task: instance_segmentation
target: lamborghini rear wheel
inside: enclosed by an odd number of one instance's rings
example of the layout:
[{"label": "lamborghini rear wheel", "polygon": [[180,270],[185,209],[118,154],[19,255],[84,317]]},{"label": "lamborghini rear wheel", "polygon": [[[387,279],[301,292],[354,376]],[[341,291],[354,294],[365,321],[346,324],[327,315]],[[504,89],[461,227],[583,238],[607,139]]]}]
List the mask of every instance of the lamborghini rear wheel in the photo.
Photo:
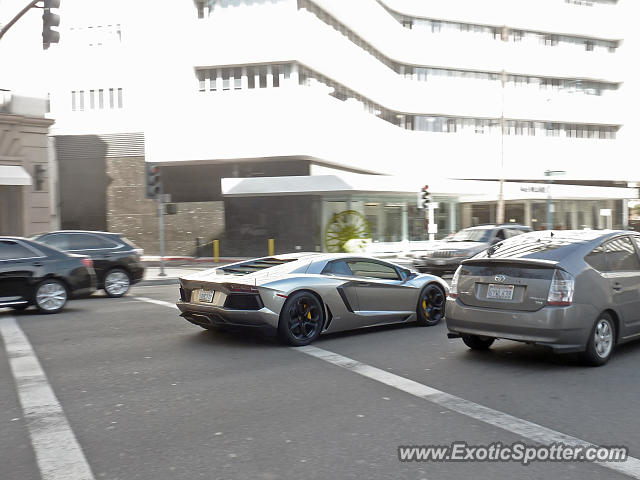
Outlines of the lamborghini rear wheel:
[{"label": "lamborghini rear wheel", "polygon": [[322,328],[324,315],[321,303],[316,296],[309,292],[301,291],[303,292],[297,292],[289,296],[282,309],[278,327],[278,334],[281,340],[286,343],[293,346],[300,346],[307,345],[313,341],[320,335]]}]

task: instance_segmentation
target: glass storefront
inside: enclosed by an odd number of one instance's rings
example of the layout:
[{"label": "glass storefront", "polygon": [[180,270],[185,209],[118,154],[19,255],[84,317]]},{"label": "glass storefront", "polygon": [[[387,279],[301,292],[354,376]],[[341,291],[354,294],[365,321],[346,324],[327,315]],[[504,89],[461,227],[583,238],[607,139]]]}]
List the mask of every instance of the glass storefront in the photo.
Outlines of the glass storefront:
[{"label": "glass storefront", "polygon": [[[418,208],[416,195],[407,194],[406,196],[373,196],[365,198],[355,195],[350,198],[323,198],[322,203],[322,249],[327,250],[327,242],[345,241],[353,231],[346,228],[349,222],[359,224],[358,228],[365,230],[373,243],[392,242],[421,241],[428,240],[426,210]],[[552,220],[554,229],[588,229],[623,228],[622,200],[552,200]],[[497,202],[458,203],[455,197],[446,197],[432,199],[439,206],[434,212],[434,219],[438,229],[435,239],[440,239],[453,232],[470,226],[495,223]],[[545,200],[510,200],[505,203],[505,223],[516,223],[530,226],[535,230],[545,229],[547,220],[547,204]],[[602,215],[610,210],[611,216]],[[343,212],[353,212],[347,216]]]},{"label": "glass storefront", "polygon": [[[372,242],[376,243],[389,242],[420,241],[428,239],[427,224],[425,217],[425,210],[417,208],[417,196],[409,194],[405,196],[384,196],[363,198],[356,196],[349,198],[323,198],[322,203],[322,245],[325,250],[331,250],[337,236],[343,240],[341,231],[346,235],[353,232],[345,223],[346,219],[354,225],[359,224],[364,220]],[[434,199],[438,206],[434,213],[434,219],[438,226],[437,239],[442,238],[453,231],[458,205],[452,201],[440,201]]]}]

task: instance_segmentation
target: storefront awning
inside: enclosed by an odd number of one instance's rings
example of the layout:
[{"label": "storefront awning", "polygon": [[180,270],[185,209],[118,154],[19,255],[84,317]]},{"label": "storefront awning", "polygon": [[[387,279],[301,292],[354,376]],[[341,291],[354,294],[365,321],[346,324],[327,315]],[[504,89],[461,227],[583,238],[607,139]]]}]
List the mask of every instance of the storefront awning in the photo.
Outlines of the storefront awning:
[{"label": "storefront awning", "polygon": [[[417,194],[424,184],[428,184],[430,193],[437,198],[450,197],[461,203],[470,202],[486,202],[497,201],[499,189],[499,181],[459,180],[432,178],[427,174],[418,178],[343,173],[338,175],[324,175],[236,178],[225,178],[221,180],[222,193],[224,197],[275,196],[288,195],[323,195],[340,193],[355,194],[365,193],[374,194]],[[636,199],[640,196],[637,188],[608,187],[576,185],[565,185],[555,182],[551,185],[544,183],[503,182],[503,198],[508,201],[529,200],[546,200],[550,193],[555,200],[570,199],[577,200]]]},{"label": "storefront awning", "polygon": [[24,168],[20,166],[4,165],[0,165],[0,185],[31,185],[32,181],[31,177]]}]

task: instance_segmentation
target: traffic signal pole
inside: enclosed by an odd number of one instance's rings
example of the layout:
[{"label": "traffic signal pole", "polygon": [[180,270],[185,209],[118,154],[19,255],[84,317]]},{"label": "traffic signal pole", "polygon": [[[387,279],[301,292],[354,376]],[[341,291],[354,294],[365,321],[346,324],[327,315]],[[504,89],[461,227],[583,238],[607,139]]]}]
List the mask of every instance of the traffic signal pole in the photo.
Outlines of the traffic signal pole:
[{"label": "traffic signal pole", "polygon": [[160,271],[159,276],[166,276],[164,269],[164,257],[165,253],[164,236],[164,224],[163,205],[164,201],[162,193],[156,196],[157,201],[158,213],[158,229],[159,233],[160,255]]},{"label": "traffic signal pole", "polygon": [[158,227],[160,254],[160,271],[159,276],[166,276],[164,269],[164,258],[165,254],[164,235],[164,191],[160,168],[157,164],[147,163],[145,161],[145,172],[146,194],[146,198],[153,199],[157,202]]}]

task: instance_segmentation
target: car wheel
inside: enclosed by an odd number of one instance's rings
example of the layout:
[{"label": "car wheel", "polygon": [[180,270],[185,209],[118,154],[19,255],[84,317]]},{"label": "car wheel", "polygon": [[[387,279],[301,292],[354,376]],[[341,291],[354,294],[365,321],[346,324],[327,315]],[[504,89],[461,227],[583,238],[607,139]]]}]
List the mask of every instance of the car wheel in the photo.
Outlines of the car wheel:
[{"label": "car wheel", "polygon": [[611,316],[607,313],[602,313],[598,318],[595,323],[588,341],[586,349],[582,356],[584,361],[587,365],[596,366],[604,365],[610,358],[613,352],[615,345],[615,325]]},{"label": "car wheel", "polygon": [[321,332],[324,317],[321,303],[314,295],[308,292],[298,292],[289,296],[284,305],[281,312],[278,328],[278,334],[280,339],[287,344],[295,346],[301,346],[309,344],[319,336]]},{"label": "car wheel", "polygon": [[46,314],[59,312],[63,308],[67,301],[68,297],[68,293],[66,287],[61,281],[54,279],[49,279],[40,283],[36,288],[35,295],[35,304],[40,313],[44,313]]},{"label": "car wheel", "polygon": [[494,342],[496,338],[465,334],[461,336],[463,341],[471,350],[488,350]]},{"label": "car wheel", "polygon": [[130,279],[129,274],[124,270],[119,268],[115,268],[108,271],[104,280],[104,289],[107,295],[114,298],[121,297],[127,293],[130,287]]},{"label": "car wheel", "polygon": [[438,324],[444,316],[446,301],[444,289],[438,285],[431,283],[424,287],[421,292],[417,309],[417,323],[421,326],[430,326]]}]

